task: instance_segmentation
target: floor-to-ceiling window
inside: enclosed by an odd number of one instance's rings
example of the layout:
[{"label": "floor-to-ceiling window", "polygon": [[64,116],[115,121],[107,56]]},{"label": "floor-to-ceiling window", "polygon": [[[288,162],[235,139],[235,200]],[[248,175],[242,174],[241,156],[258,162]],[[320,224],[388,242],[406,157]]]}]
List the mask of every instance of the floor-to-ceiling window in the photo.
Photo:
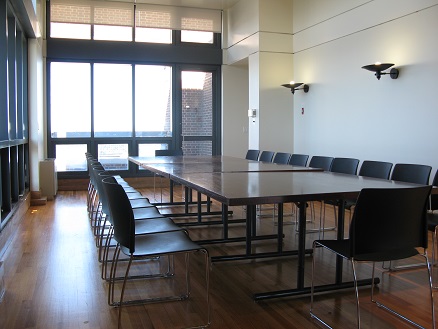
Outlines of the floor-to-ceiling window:
[{"label": "floor-to-ceiling window", "polygon": [[185,154],[220,154],[220,67],[222,60],[220,45],[221,13],[216,11],[177,7],[127,4],[115,2],[60,0],[51,0],[47,7],[49,17],[47,45],[48,109],[48,152],[50,157],[56,157],[58,177],[84,176],[86,169],[84,151],[93,152],[109,170],[116,170],[125,175],[136,174],[138,169],[126,160],[129,155],[153,155],[156,149],[182,149]]}]

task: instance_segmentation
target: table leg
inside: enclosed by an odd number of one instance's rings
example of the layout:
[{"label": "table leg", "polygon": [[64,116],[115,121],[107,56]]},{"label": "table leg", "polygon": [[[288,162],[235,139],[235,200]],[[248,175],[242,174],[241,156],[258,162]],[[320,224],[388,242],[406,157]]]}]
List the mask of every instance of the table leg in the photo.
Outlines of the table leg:
[{"label": "table leg", "polygon": [[277,205],[278,217],[277,223],[278,229],[278,252],[281,253],[283,249],[283,218],[284,210],[283,203],[281,203]]},{"label": "table leg", "polygon": [[297,289],[303,289],[304,285],[304,276],[305,256],[305,252],[306,230],[306,202],[301,202],[298,204],[299,212],[299,223],[298,234],[298,259],[297,282]]},{"label": "table leg", "polygon": [[256,228],[253,228],[253,224],[255,227],[256,211],[256,206],[254,205],[248,205],[246,211],[246,255],[251,255],[251,242],[252,236],[255,236],[254,232]]},{"label": "table leg", "polygon": [[[337,227],[338,225],[337,238],[338,240],[342,240],[344,237],[344,233],[345,221],[344,223],[345,207],[344,200],[339,200],[338,211],[338,220]],[[336,284],[338,284],[342,283],[343,262],[343,258],[337,255],[336,260],[336,276],[335,280]]]},{"label": "table leg", "polygon": [[197,201],[198,217],[197,215],[198,219],[198,223],[201,223],[202,221],[202,206],[201,193],[199,192],[197,192]]},{"label": "table leg", "polygon": [[222,204],[222,213],[223,231],[223,240],[228,239],[228,206],[224,204]]},{"label": "table leg", "polygon": [[184,202],[185,209],[185,213],[189,213],[189,188],[185,186],[184,188],[185,198],[185,204]]}]

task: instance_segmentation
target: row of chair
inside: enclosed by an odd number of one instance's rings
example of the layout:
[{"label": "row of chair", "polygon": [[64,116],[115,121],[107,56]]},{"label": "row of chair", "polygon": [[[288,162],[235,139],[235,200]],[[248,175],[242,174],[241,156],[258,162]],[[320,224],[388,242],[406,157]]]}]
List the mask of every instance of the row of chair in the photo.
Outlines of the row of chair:
[{"label": "row of chair", "polygon": [[[421,255],[425,257],[428,270],[432,312],[432,324],[435,329],[435,320],[432,287],[432,275],[435,259],[435,252],[438,229],[438,214],[432,211],[438,209],[438,196],[431,193],[429,182],[431,170],[431,166],[419,164],[406,164],[398,163],[394,165],[388,162],[365,160],[362,164],[358,172],[359,160],[354,158],[338,158],[323,156],[313,156],[308,163],[308,167],[319,168],[330,172],[393,180],[424,185],[424,188],[406,189],[367,189],[362,191],[357,200],[343,200],[345,209],[350,211],[350,231],[349,238],[344,240],[324,240],[324,234],[320,240],[315,240],[313,247],[314,256],[317,248],[323,247],[350,261],[353,267],[357,307],[357,328],[361,327],[358,289],[356,281],[355,266],[355,261],[371,261],[373,265],[373,281],[374,279],[374,262],[379,261],[389,261],[390,265],[385,269],[394,270],[409,268],[423,264],[411,264],[397,267],[392,265],[392,261],[410,257],[419,253],[416,248],[421,247],[425,250]],[[246,158],[252,160],[302,166],[307,166],[308,155],[256,150],[248,150]],[[322,203],[323,214],[320,214],[320,225],[319,232],[323,232],[328,229],[336,229],[336,226],[331,228],[325,228],[324,224],[325,216],[325,204],[333,205],[336,223],[336,206],[339,206],[339,199]],[[311,300],[311,316],[325,324],[327,323],[314,312],[314,297],[315,257],[313,257]],[[432,256],[430,262],[427,256],[427,236],[423,234],[425,223],[432,234]],[[415,322],[375,300],[373,283],[371,295],[371,300],[379,305],[411,323],[418,326]],[[438,186],[438,170],[432,181],[432,186]],[[424,218],[425,204],[429,210]],[[353,206],[354,210],[353,220],[351,217]],[[394,245],[400,248],[394,251]],[[381,207],[383,199],[385,207]],[[395,234],[387,234],[392,230]],[[411,234],[416,231],[420,234]]]},{"label": "row of chair", "polygon": [[[95,236],[98,249],[99,260],[102,264],[101,273],[102,278],[108,282],[108,304],[119,308],[118,317],[118,328],[121,327],[122,306],[154,302],[186,299],[190,296],[189,269],[189,255],[194,252],[202,252],[205,258],[206,302],[205,323],[201,326],[209,326],[210,322],[209,276],[210,264],[209,254],[206,249],[191,240],[186,230],[174,223],[172,219],[161,214],[156,206],[152,204],[135,189],[119,176],[115,176],[108,172],[103,167],[91,154],[86,153],[90,180],[88,189],[87,206],[90,222]],[[185,285],[187,291],[178,294],[130,300],[125,299],[125,290],[128,280],[144,278],[167,278],[175,275],[173,257],[177,254],[186,254]],[[148,268],[143,270],[143,274],[130,277],[131,264],[147,259]],[[122,259],[126,261],[125,276],[118,277],[116,273]],[[123,281],[119,299],[116,300],[114,291],[116,283],[119,279]],[[167,266],[164,271],[156,270],[166,260]],[[113,253],[112,260],[109,260],[110,249]],[[125,254],[125,258],[120,258],[120,253]],[[157,260],[155,267],[152,260]]]}]

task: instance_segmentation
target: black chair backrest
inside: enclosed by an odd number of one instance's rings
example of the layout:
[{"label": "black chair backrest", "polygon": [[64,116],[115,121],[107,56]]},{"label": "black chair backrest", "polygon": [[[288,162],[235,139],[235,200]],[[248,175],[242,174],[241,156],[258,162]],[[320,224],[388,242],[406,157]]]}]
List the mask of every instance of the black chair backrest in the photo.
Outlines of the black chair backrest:
[{"label": "black chair backrest", "polygon": [[355,175],[356,175],[359,162],[359,160],[358,159],[350,158],[337,158],[339,157],[333,159],[332,165],[330,169],[331,172],[348,174]]},{"label": "black chair backrest", "polygon": [[253,149],[249,149],[247,152],[245,159],[249,160],[253,160],[257,161],[260,153],[260,150]]},{"label": "black chair backrest", "polygon": [[329,171],[331,168],[334,157],[320,156],[313,156],[310,161],[308,166],[312,168],[317,168],[322,169],[325,171]]},{"label": "black chair backrest", "polygon": [[350,246],[351,256],[357,260],[372,261],[381,261],[401,259],[415,255],[417,247],[427,248],[428,238],[427,232],[426,209],[431,186],[422,186],[413,188],[363,189],[358,198],[350,228]]},{"label": "black chair backrest", "polygon": [[390,174],[393,164],[388,162],[377,161],[365,160],[362,164],[358,175],[368,177],[385,179],[389,179]]},{"label": "black chair backrest", "polygon": [[102,180],[108,177],[112,182],[117,183],[115,179],[111,174],[106,171],[99,168],[94,168],[93,173],[94,173],[97,192],[98,193],[100,204],[101,202],[102,211],[106,216],[107,214],[107,220],[111,221],[110,214],[110,210],[108,205],[108,201],[105,193],[103,189],[103,185]]},{"label": "black chair backrest", "polygon": [[131,254],[135,251],[135,228],[133,211],[128,198],[122,186],[121,186],[113,181],[113,177],[107,177],[102,180],[103,189],[107,199],[110,211],[110,216],[114,231],[114,238],[121,246],[127,248]]},{"label": "black chair backrest", "polygon": [[395,165],[391,176],[391,180],[427,185],[429,184],[429,180],[430,174],[432,168],[428,165],[414,164],[401,164],[399,163]]},{"label": "black chair backrest", "polygon": [[306,166],[309,156],[310,155],[302,154],[292,154],[292,155],[288,163],[289,165],[298,166]]},{"label": "black chair backrest", "polygon": [[290,160],[291,154],[289,153],[281,152],[277,152],[275,155],[273,160],[272,161],[273,163],[282,164],[288,164],[289,160]]},{"label": "black chair backrest", "polygon": [[275,152],[271,151],[262,151],[258,160],[264,162],[272,162]]},{"label": "black chair backrest", "polygon": [[[431,194],[430,199],[430,204],[429,209],[432,210],[437,210],[438,208],[438,194]],[[438,169],[437,172],[435,174],[432,184],[434,187],[438,187]]]},{"label": "black chair backrest", "polygon": [[175,149],[171,150],[155,150],[155,156],[183,156],[183,152],[182,149]]}]

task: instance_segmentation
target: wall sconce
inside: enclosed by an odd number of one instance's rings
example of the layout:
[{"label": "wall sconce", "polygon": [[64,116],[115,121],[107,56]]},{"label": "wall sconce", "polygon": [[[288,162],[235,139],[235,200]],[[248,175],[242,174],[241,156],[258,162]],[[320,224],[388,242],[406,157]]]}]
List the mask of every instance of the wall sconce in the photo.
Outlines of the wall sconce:
[{"label": "wall sconce", "polygon": [[[282,84],[282,86],[287,88],[291,89],[292,94],[294,94],[296,90],[303,90],[306,94],[309,90],[309,86],[306,84],[300,83],[296,83],[293,81],[292,81],[288,84]],[[302,85],[304,86],[300,88],[297,87],[301,86]]]},{"label": "wall sconce", "polygon": [[382,75],[389,74],[392,79],[397,79],[399,74],[399,70],[395,68],[393,68],[388,72],[381,72],[388,69],[394,65],[395,64],[389,63],[384,63],[376,62],[375,64],[367,65],[362,67],[362,68],[370,71],[375,72],[375,75],[379,81],[381,76]]}]

